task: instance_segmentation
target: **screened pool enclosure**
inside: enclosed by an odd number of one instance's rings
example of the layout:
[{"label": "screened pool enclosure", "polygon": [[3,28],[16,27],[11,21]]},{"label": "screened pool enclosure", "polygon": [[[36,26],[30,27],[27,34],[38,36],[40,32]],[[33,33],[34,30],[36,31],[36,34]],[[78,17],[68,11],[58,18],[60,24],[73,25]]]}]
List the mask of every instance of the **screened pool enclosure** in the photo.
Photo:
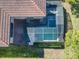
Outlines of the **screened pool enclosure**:
[{"label": "screened pool enclosure", "polygon": [[40,18],[42,19],[30,18],[26,20],[26,25],[28,33],[29,36],[31,40],[33,40],[37,42],[46,42],[47,41],[48,42],[59,41],[59,37],[61,40],[63,37],[64,25],[63,23],[62,25],[63,20],[59,20],[62,21],[62,22],[58,23],[57,18],[57,5],[55,5],[47,4],[46,10],[47,9],[46,13],[47,13],[46,17]]},{"label": "screened pool enclosure", "polygon": [[[58,7],[58,5],[54,4],[55,5],[48,3],[46,5],[46,17],[26,17],[26,19],[22,21],[26,21],[23,23],[24,27],[23,25],[24,32],[23,30],[24,34],[23,33],[24,38],[23,39],[27,42],[49,42],[60,41],[58,40],[63,39],[64,31],[64,21],[62,17],[63,17],[61,12],[58,10],[62,10],[63,12],[62,7]],[[10,35],[12,38],[13,30],[11,29],[13,29],[12,26],[13,28],[13,24],[11,22],[11,26],[10,29],[11,27]],[[28,35],[29,38],[27,38]]]}]

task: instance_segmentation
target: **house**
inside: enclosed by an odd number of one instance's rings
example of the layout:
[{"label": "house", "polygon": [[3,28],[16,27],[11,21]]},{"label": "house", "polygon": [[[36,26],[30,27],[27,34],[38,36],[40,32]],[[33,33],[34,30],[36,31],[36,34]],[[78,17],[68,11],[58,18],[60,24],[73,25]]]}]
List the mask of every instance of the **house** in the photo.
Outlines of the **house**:
[{"label": "house", "polygon": [[64,24],[63,9],[62,3],[61,1],[49,0],[51,1],[41,0],[0,0],[0,47],[7,47],[11,44],[9,43],[16,44],[26,44],[33,45],[34,42],[56,42],[63,41],[64,29]]}]

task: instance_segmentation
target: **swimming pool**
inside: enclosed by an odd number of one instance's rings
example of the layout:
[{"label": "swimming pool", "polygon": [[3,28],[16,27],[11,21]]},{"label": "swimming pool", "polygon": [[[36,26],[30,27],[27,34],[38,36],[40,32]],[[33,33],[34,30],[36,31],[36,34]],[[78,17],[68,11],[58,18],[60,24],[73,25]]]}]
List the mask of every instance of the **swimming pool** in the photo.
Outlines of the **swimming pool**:
[{"label": "swimming pool", "polygon": [[28,28],[27,29],[29,35],[30,33],[29,37],[31,37],[35,39],[37,41],[45,41],[46,40],[57,41],[58,33],[57,34],[57,29],[56,28],[48,27],[42,27],[38,28],[40,27],[34,27],[36,28],[32,27],[33,28],[30,27]]}]

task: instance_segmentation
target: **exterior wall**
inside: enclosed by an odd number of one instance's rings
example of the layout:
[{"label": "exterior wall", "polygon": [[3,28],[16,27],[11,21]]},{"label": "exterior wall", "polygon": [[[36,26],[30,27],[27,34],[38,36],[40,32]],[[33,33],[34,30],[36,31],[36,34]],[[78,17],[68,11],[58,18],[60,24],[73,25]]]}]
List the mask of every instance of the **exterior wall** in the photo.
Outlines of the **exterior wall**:
[{"label": "exterior wall", "polygon": [[[0,44],[2,47],[1,43],[2,44],[1,42],[4,42],[3,46],[4,45],[5,46],[9,45],[9,39],[10,25],[10,17],[12,16],[14,17],[17,16],[15,17],[22,16],[30,17],[35,16],[45,16],[45,11],[44,13],[45,9],[45,3],[44,5],[45,1],[46,0],[41,0],[40,3],[44,4],[42,5],[43,7],[43,11],[42,11],[40,6],[38,5],[40,4],[36,5],[34,0],[0,0],[0,22],[1,20],[0,27]],[[40,0],[36,0],[38,1]],[[39,7],[38,8],[38,6],[39,6]]]}]

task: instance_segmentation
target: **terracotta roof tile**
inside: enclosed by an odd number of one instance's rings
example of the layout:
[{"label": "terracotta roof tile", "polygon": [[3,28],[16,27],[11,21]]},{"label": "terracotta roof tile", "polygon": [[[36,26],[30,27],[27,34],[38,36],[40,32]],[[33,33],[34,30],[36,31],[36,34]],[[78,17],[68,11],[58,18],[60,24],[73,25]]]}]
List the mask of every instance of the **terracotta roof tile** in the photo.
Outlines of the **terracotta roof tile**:
[{"label": "terracotta roof tile", "polygon": [[[46,0],[0,0],[0,8],[1,14],[0,12],[1,16],[1,22],[3,22],[0,26],[1,26],[1,30],[0,28],[1,34],[0,43],[0,47],[3,47],[1,46],[6,47],[9,45],[9,27],[10,23],[9,25],[10,19],[9,17],[12,16],[27,16],[25,17],[30,16],[30,17],[33,16],[45,16],[46,14]],[[4,21],[5,21],[5,22],[4,23]]]}]

